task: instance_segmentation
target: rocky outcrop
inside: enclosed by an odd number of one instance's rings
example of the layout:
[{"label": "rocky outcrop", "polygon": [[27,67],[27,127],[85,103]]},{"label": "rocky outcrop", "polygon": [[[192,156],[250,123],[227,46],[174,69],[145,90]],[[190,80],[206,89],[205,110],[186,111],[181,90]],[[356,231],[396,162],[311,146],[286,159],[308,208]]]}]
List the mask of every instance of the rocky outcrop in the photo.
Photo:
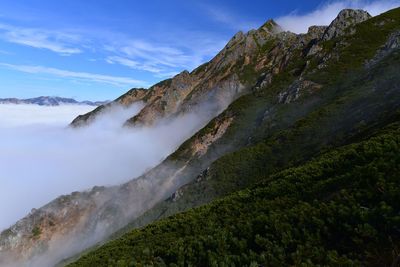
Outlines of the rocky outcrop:
[{"label": "rocky outcrop", "polygon": [[319,40],[322,39],[322,38],[328,27],[329,26],[310,26],[308,30],[307,34],[311,39],[315,39]]},{"label": "rocky outcrop", "polygon": [[[361,10],[346,9],[341,11],[337,17],[332,22],[325,31],[322,40],[326,41],[349,33],[352,34],[354,30],[349,27],[360,23],[372,17],[367,11]],[[346,32],[347,29],[350,29],[350,32]]]},{"label": "rocky outcrop", "polygon": [[223,116],[215,120],[200,132],[192,139],[187,151],[184,153],[188,153],[190,157],[200,157],[206,154],[209,148],[213,144],[224,135],[227,130],[233,121],[233,117],[227,116],[228,117]]},{"label": "rocky outcrop", "polygon": [[392,33],[389,37],[385,44],[381,47],[377,53],[374,58],[367,62],[366,67],[370,67],[391,53],[395,50],[400,49],[400,31],[395,31],[397,32]]},{"label": "rocky outcrop", "polygon": [[190,75],[188,71],[184,71],[171,79],[161,82],[150,88],[145,98],[146,106],[135,116],[127,120],[125,125],[146,124],[151,124],[158,118],[164,117],[175,113],[182,101],[191,91],[195,82],[194,77]]},{"label": "rocky outcrop", "polygon": [[288,89],[278,94],[278,103],[282,104],[283,103],[285,104],[290,103],[296,100],[301,96],[305,94],[312,94],[316,92],[322,88],[322,86],[312,81],[304,80],[296,80],[293,84],[288,87]]}]

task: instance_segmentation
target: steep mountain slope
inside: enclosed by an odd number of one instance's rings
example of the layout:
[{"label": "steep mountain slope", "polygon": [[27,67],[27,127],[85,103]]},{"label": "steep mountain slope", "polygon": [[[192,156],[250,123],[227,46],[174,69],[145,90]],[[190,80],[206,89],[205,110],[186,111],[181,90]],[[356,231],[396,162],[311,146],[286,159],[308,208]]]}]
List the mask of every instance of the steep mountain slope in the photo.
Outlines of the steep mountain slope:
[{"label": "steep mountain slope", "polygon": [[98,101],[94,102],[90,101],[78,101],[74,99],[70,98],[54,97],[46,96],[43,96],[39,97],[26,99],[8,98],[6,98],[0,99],[0,104],[32,104],[44,106],[56,106],[68,104],[83,104],[87,105],[96,106],[104,105],[108,102],[106,101]]},{"label": "steep mountain slope", "polygon": [[[199,171],[197,177],[191,178],[192,182],[177,190],[170,199],[159,204],[131,223],[124,231],[133,227],[142,226],[152,221],[207,202],[219,196],[227,194],[256,182],[259,178],[288,166],[299,163],[322,150],[348,142],[349,138],[369,129],[386,123],[396,116],[400,103],[399,87],[400,63],[398,51],[400,42],[399,25],[393,19],[399,15],[399,8],[355,27],[359,33],[349,36],[320,44],[328,47],[320,51],[317,55],[320,59],[313,57],[314,62],[326,57],[327,50],[331,53],[331,46],[335,46],[337,58],[328,65],[322,59],[320,64],[325,67],[315,70],[315,62],[304,63],[310,57],[300,58],[292,66],[309,64],[297,78],[283,73],[269,86],[264,89],[256,88],[255,92],[239,99],[205,128],[185,143],[170,158],[177,160],[188,159],[197,153],[202,143],[208,150],[198,159],[191,161],[191,166],[200,161],[213,161],[218,158],[212,165],[202,165],[204,172]],[[217,125],[225,126],[224,122],[230,122],[230,126],[222,137],[210,144],[206,137],[211,133],[218,135]],[[318,79],[317,91],[310,91],[299,85],[305,80],[314,81]],[[382,21],[393,21],[393,25],[385,29],[381,27]],[[243,146],[247,147],[224,157],[219,156]],[[308,47],[304,54],[313,49]],[[381,38],[375,38],[381,33]]]},{"label": "steep mountain slope", "polygon": [[[303,95],[299,94],[298,101],[283,101],[282,97],[287,91],[271,94],[258,91],[251,95],[243,97],[230,106],[226,111],[185,144],[171,157],[179,159],[190,156],[198,150],[198,144],[210,131],[218,134],[215,125],[224,125],[223,118],[234,116],[234,120],[226,135],[219,139],[217,143],[209,147],[210,155],[214,155],[232,139],[247,143],[247,148],[221,158],[214,163],[196,178],[194,182],[187,185],[176,191],[170,199],[159,204],[134,221],[127,227],[114,236],[118,236],[129,229],[142,226],[152,221],[207,202],[217,197],[247,186],[280,169],[303,161],[321,150],[352,141],[359,136],[381,127],[391,121],[398,119],[400,101],[398,81],[400,74],[400,58],[398,52],[400,38],[397,30],[392,35],[393,28],[370,27],[399,17],[398,9],[358,26],[360,34],[347,38],[357,40],[352,46],[345,45],[339,52],[354,51],[351,57],[339,58],[324,72],[325,78],[320,82],[325,86],[316,93]],[[283,126],[301,117],[293,126],[282,131]],[[374,29],[378,33],[385,31],[380,40],[374,37]],[[338,68],[338,64],[352,64],[347,68]],[[336,44],[345,43],[347,40],[337,39]],[[382,59],[385,53],[386,59],[378,64],[377,58]],[[318,73],[311,72],[308,76],[318,77]],[[369,57],[374,59],[364,64]],[[398,22],[391,25],[398,28]],[[245,132],[246,138],[239,138]],[[364,33],[367,28],[370,35]],[[352,68],[350,75],[346,72]],[[376,56],[372,55],[378,50]],[[373,38],[372,43],[368,38]],[[253,132],[249,131],[252,126]]]},{"label": "steep mountain slope", "polygon": [[71,266],[326,266],[398,266],[391,264],[398,261],[398,248],[400,244],[400,235],[398,230],[400,206],[399,168],[400,164],[400,126],[398,122],[365,141],[345,146],[331,151],[296,168],[291,168],[263,178],[263,182],[210,204],[160,221],[125,235],[84,256]]},{"label": "steep mountain slope", "polygon": [[[132,227],[142,226],[154,220],[210,201],[252,184],[279,170],[304,162],[324,149],[344,144],[354,137],[395,119],[400,102],[399,73],[400,67],[399,52],[400,9],[397,9],[357,25],[369,17],[362,11],[343,10],[332,24],[327,27],[311,27],[307,35],[299,35],[278,31],[279,27],[271,20],[259,29],[245,34],[239,32],[213,60],[190,73],[184,72],[141,93],[132,90],[133,97],[122,96],[126,104],[138,101],[146,102],[145,108],[135,117],[129,119],[126,125],[153,124],[160,118],[177,116],[211,101],[213,109],[220,110],[237,98],[228,108],[184,144],[161,164],[142,176],[126,184],[109,188],[97,187],[90,191],[63,196],[34,212],[0,235],[0,260],[5,259],[5,255],[29,258],[38,255],[36,262],[41,266],[70,255],[101,240],[130,221]],[[97,116],[98,112],[107,109],[101,107],[96,111],[78,118],[73,122],[73,126],[84,125]],[[335,32],[333,39],[325,37],[327,32]],[[345,24],[341,18],[352,23]]]},{"label": "steep mountain slope", "polygon": [[[274,21],[270,20],[257,30],[250,31],[246,34],[239,32],[232,38],[222,51],[209,62],[199,67],[191,72],[185,71],[170,79],[161,82],[149,88],[146,94],[137,99],[132,99],[129,103],[142,100],[146,105],[141,112],[128,120],[126,125],[147,124],[153,124],[157,119],[179,115],[203,103],[212,104],[212,108],[219,110],[224,108],[239,96],[248,91],[254,83],[258,75],[263,72],[268,72],[271,77],[279,72],[286,66],[291,55],[290,45],[299,45],[296,35],[282,31]],[[279,43],[274,53],[263,53],[274,43]],[[95,117],[100,110],[96,110],[80,118],[90,116]],[[75,126],[82,123],[79,117],[71,123]]]},{"label": "steep mountain slope", "polygon": [[[299,194],[299,188],[294,188],[287,196],[284,189],[291,188],[290,180],[275,190],[273,198],[269,199],[263,188],[268,191],[271,185],[254,187],[250,192],[251,198],[239,198],[243,193],[237,193],[239,199],[233,203],[228,199],[152,225],[145,229],[132,232],[85,256],[72,266],[89,266],[106,262],[123,266],[142,264],[164,265],[173,263],[199,266],[212,265],[264,265],[273,266],[309,264],[342,265],[393,266],[399,259],[396,254],[399,241],[395,220],[399,211],[398,200],[391,198],[390,203],[379,201],[379,195],[387,195],[380,191],[362,191],[360,187],[367,184],[352,184],[355,180],[347,179],[350,184],[343,185],[343,178],[356,176],[360,179],[376,179],[386,177],[378,183],[396,184],[399,163],[395,156],[398,152],[398,123],[388,133],[383,134],[378,142],[373,141],[343,148],[351,154],[339,159],[334,157],[337,152],[332,152],[323,158],[322,162],[328,160],[331,165],[322,164],[322,169],[334,174],[333,178],[312,168],[311,176],[316,172],[322,181],[313,189],[309,188],[314,182],[303,185],[298,178],[311,163],[297,170],[287,170],[296,185],[307,189],[307,193]],[[231,131],[241,133],[251,125],[247,120],[252,117],[258,121],[247,142],[247,148],[221,158],[215,162],[193,182],[176,191],[171,198],[150,210],[131,224],[130,228],[144,225],[152,221],[209,201],[214,198],[247,186],[262,179],[282,168],[299,163],[322,150],[327,150],[331,147],[361,139],[392,121],[400,121],[398,116],[400,104],[398,80],[400,76],[400,38],[398,21],[387,28],[375,27],[400,17],[398,9],[360,25],[355,29],[360,33],[325,44],[331,52],[335,48],[339,58],[315,72],[305,76],[317,78],[323,75],[319,81],[321,86],[317,92],[296,95],[289,101],[284,100],[294,83],[288,86],[289,90],[278,93],[275,97],[275,106],[265,100],[271,96],[260,91],[239,99],[209,125],[213,133],[212,125],[221,125],[220,120],[229,114],[236,114],[227,133]],[[270,229],[252,228],[252,219],[273,212],[273,217],[264,217],[263,225],[293,225],[293,220],[301,221],[299,225],[290,229],[291,235],[276,227]],[[178,158],[198,151],[195,145],[204,135],[205,128],[185,144],[172,157]],[[273,131],[276,124],[289,117],[291,108],[297,112],[302,108],[300,120],[286,130]],[[310,213],[315,214],[311,221],[321,221],[325,236],[311,235],[318,227],[312,222],[305,220]],[[258,101],[270,105],[259,111],[259,116],[251,115],[251,109]],[[382,218],[385,213],[381,209],[382,205],[391,212],[384,224],[376,224],[375,218]],[[291,205],[300,201],[297,197],[309,196],[310,210],[301,204]],[[292,200],[279,206],[275,199],[278,194],[281,199],[291,195]],[[328,199],[329,211],[324,209],[323,195],[331,195],[338,197]],[[309,228],[310,235],[295,234],[309,224],[316,226]],[[283,111],[276,105],[284,103],[284,118],[275,116]],[[247,125],[238,125],[232,130],[241,115]],[[343,187],[352,190],[343,202]],[[348,221],[348,230],[335,228]],[[304,114],[306,106],[315,106],[308,115]],[[356,147],[362,147],[361,155],[352,153]],[[254,199],[252,190],[263,191]],[[287,236],[287,243],[279,243],[283,235]],[[358,198],[349,204],[348,199],[354,195]],[[358,159],[368,160],[364,168]],[[372,180],[368,180],[368,188],[374,188]],[[293,219],[286,219],[288,214],[292,214]],[[375,201],[365,205],[369,198]],[[327,184],[328,191],[324,193],[323,189]],[[253,245],[254,240],[264,240]],[[239,135],[227,135],[234,139]],[[224,135],[219,141],[222,146]],[[370,153],[368,147],[375,147]],[[348,212],[341,211],[348,206]],[[348,45],[349,38],[353,44]],[[376,172],[370,172],[372,167]],[[332,237],[338,241],[332,242]],[[380,34],[381,39],[375,37]]]}]

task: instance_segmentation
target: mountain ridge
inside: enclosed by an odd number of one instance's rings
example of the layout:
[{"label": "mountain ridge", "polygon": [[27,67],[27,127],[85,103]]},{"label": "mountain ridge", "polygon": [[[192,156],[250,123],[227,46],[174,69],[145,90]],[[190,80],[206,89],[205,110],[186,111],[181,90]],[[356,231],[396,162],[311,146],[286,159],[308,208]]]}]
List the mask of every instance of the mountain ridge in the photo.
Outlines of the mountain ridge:
[{"label": "mountain ridge", "polygon": [[49,106],[70,105],[82,105],[99,106],[107,104],[110,101],[78,101],[72,98],[68,98],[53,96],[39,96],[41,97],[29,98],[25,99],[13,98],[0,98],[0,104],[33,104],[43,106]]},{"label": "mountain ridge", "polygon": [[[0,247],[4,252],[11,245],[24,251],[28,257],[34,255],[35,249],[48,246],[52,236],[63,231],[73,232],[89,238],[98,225],[106,227],[100,229],[108,234],[107,226],[123,227],[121,220],[128,212],[131,223],[141,218],[135,227],[144,225],[158,219],[208,202],[257,182],[261,173],[277,171],[307,159],[319,151],[343,143],[348,137],[364,131],[384,118],[392,116],[400,106],[397,82],[399,61],[398,48],[399,8],[383,15],[346,26],[353,28],[328,40],[322,40],[323,35],[331,25],[324,27],[311,27],[307,34],[299,35],[282,31],[273,35],[263,29],[259,32],[238,33],[214,59],[191,72],[183,72],[176,78],[164,81],[154,86],[152,90],[134,95],[127,103],[144,100],[149,106],[139,117],[132,119],[127,125],[153,124],[159,116],[178,115],[199,103],[202,97],[208,100],[233,95],[231,103],[206,126],[185,142],[161,164],[139,178],[121,186],[109,188],[95,187],[91,191],[64,196],[51,203],[55,209],[36,210],[8,232],[2,232],[0,239]],[[61,226],[48,227],[50,217],[62,211],[77,212],[77,217],[60,217]],[[127,203],[141,203],[141,207],[133,212],[128,210]],[[179,95],[183,100],[178,103],[174,93],[179,88],[184,90]],[[370,66],[364,63],[376,57],[376,63]],[[152,195],[151,201],[143,202],[144,195]],[[91,205],[73,206],[82,200]],[[33,229],[42,229],[33,239]],[[378,85],[385,87],[385,93],[377,89]],[[198,80],[196,86],[196,77],[203,77],[204,81]],[[24,242],[27,247],[22,248],[19,242]],[[102,198],[100,202],[94,201],[98,197]],[[217,88],[212,86],[216,84],[223,86]],[[238,90],[243,85],[244,91]]]}]

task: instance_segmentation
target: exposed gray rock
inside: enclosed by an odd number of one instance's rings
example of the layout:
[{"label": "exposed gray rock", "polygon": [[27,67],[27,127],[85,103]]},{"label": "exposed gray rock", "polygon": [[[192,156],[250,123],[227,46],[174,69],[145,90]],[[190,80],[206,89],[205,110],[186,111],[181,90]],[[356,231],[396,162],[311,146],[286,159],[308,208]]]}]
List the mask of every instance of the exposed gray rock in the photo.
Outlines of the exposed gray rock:
[{"label": "exposed gray rock", "polygon": [[383,49],[385,51],[392,50],[396,49],[400,47],[400,31],[397,31],[390,36]]},{"label": "exposed gray rock", "polygon": [[288,89],[278,94],[278,103],[285,104],[290,103],[296,100],[303,94],[306,92],[308,93],[312,93],[319,90],[321,87],[321,85],[309,80],[297,80],[291,85],[290,85]]},{"label": "exposed gray rock", "polygon": [[307,56],[312,56],[323,50],[323,49],[320,45],[316,44],[312,45],[310,49],[308,51]]},{"label": "exposed gray rock", "polygon": [[[343,9],[338,15],[332,22],[325,31],[322,40],[330,40],[330,39],[345,35],[347,33],[346,30],[351,26],[353,26],[367,20],[372,17],[369,13],[363,10]],[[352,33],[350,30],[350,34]]]},{"label": "exposed gray rock", "polygon": [[373,65],[388,55],[395,50],[400,48],[400,31],[395,31],[397,32],[392,33],[389,37],[385,44],[379,49],[377,53],[372,60],[368,61],[366,65],[368,67],[372,66]]},{"label": "exposed gray rock", "polygon": [[329,26],[317,26],[313,25],[315,26],[310,26],[308,29],[307,35],[312,39],[321,39],[325,32],[328,27]]}]

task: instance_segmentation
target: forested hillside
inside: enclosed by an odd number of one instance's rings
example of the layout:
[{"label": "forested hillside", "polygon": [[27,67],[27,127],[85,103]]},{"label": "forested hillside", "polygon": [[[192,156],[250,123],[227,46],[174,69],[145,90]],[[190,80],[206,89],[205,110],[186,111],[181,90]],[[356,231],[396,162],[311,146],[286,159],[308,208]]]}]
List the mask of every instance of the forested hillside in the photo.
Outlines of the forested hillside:
[{"label": "forested hillside", "polygon": [[400,238],[399,226],[400,222],[400,123],[394,123],[367,140],[342,147],[334,150],[295,168],[290,168],[276,174],[265,177],[261,183],[199,208],[161,220],[142,229],[136,230],[84,256],[78,261],[70,266],[200,266],[361,266],[390,266],[396,259],[399,252]]}]

